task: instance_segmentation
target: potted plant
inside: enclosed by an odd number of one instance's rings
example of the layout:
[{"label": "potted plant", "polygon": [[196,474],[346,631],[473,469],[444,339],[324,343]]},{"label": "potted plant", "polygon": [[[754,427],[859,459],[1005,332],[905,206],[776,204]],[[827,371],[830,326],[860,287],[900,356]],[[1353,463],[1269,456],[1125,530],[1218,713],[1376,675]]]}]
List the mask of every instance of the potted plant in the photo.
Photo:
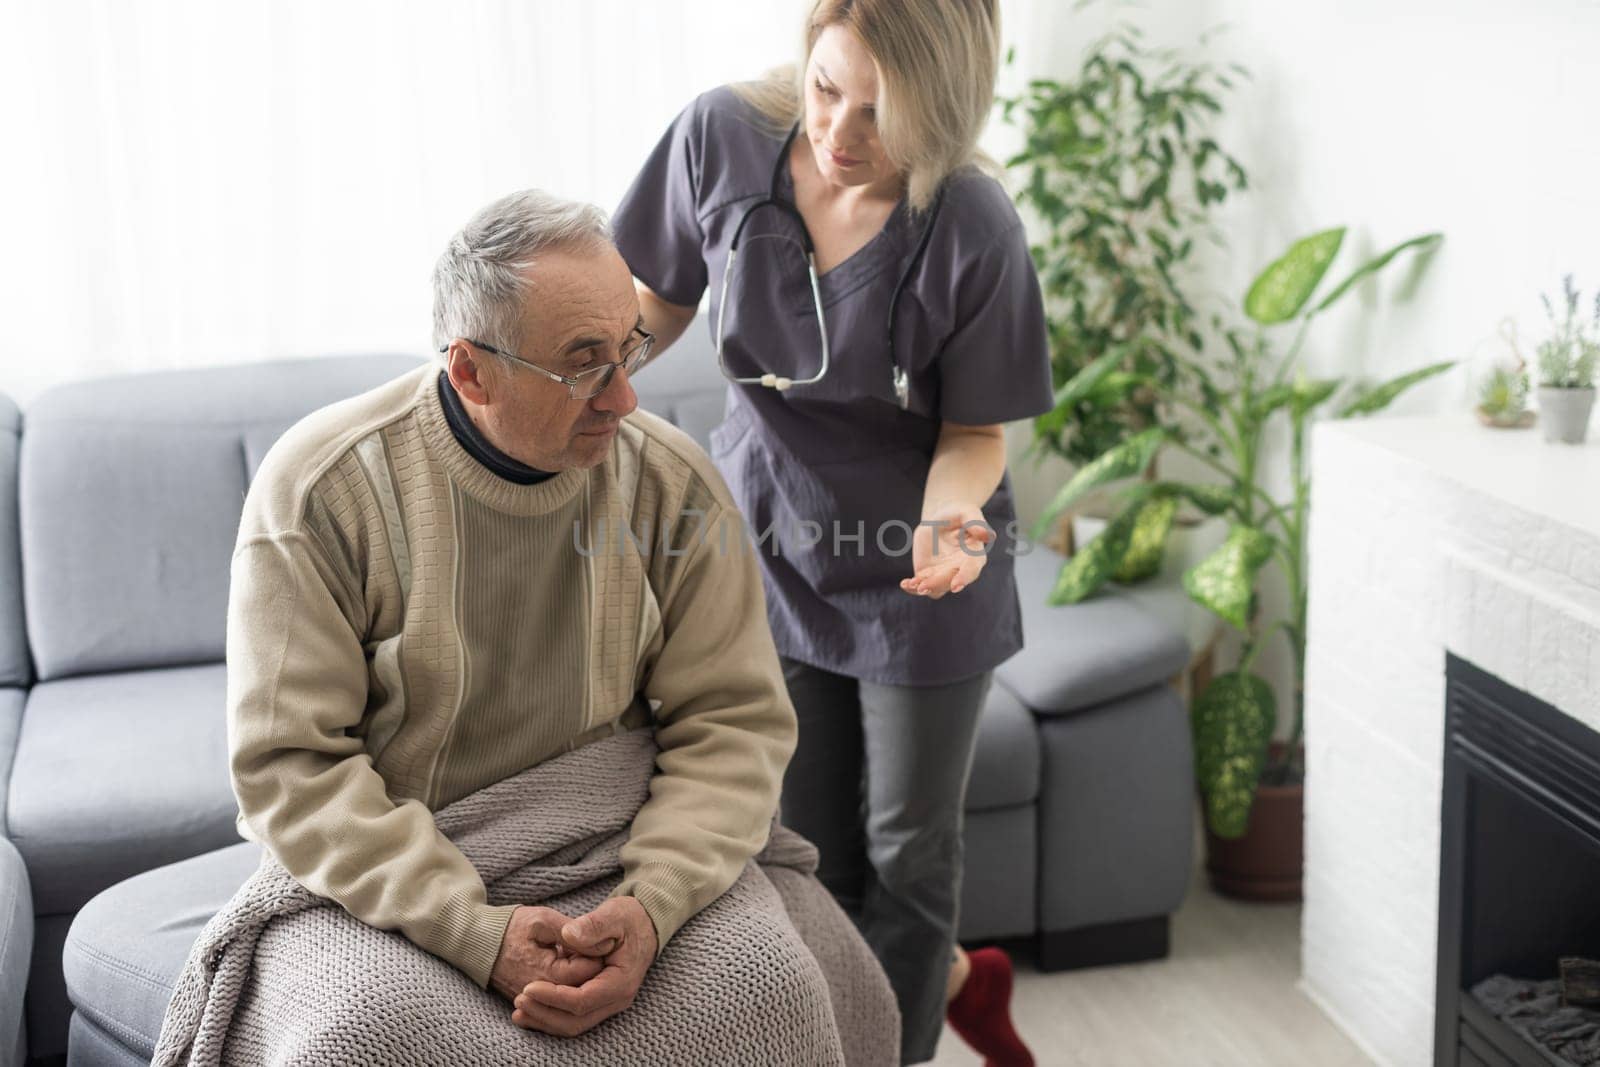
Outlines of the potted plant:
[{"label": "potted plant", "polygon": [[[1140,474],[1159,447],[1174,447],[1200,460],[1221,478],[1215,483],[1139,479],[1121,493],[1123,506],[1102,532],[1063,564],[1049,599],[1058,604],[1080,601],[1109,580],[1143,569],[1135,564],[1160,555],[1172,512],[1180,500],[1227,520],[1230,531],[1220,547],[1184,573],[1187,594],[1238,630],[1243,638],[1238,660],[1197,695],[1191,707],[1198,785],[1204,803],[1213,883],[1224,891],[1264,897],[1298,897],[1307,586],[1306,534],[1310,489],[1305,447],[1311,419],[1331,406],[1340,418],[1377,412],[1413,385],[1450,368],[1452,361],[1431,364],[1376,385],[1361,386],[1338,378],[1309,380],[1294,369],[1311,322],[1359,283],[1405,253],[1415,254],[1438,245],[1440,234],[1413,237],[1354,270],[1321,301],[1310,303],[1340,248],[1346,231],[1340,227],[1301,239],[1257,277],[1244,300],[1244,313],[1255,325],[1248,335],[1215,321],[1231,356],[1220,365],[1188,367],[1176,382],[1204,382],[1198,390],[1121,370],[1119,352],[1109,352],[1082,369],[1060,390],[1066,401],[1105,390],[1149,389],[1161,405],[1188,412],[1203,430],[1193,435],[1167,418],[1102,453],[1076,473],[1054,498],[1034,530],[1040,538],[1057,515],[1091,489]],[[1266,642],[1280,631],[1291,648],[1295,670],[1293,719],[1286,744],[1268,751],[1278,720],[1273,689],[1253,668]],[[1281,502],[1262,488],[1263,443],[1273,422],[1287,421],[1291,446],[1285,458],[1293,497]],[[1289,588],[1289,611],[1284,618],[1263,619],[1258,585],[1268,565],[1281,567]],[[1286,350],[1274,343],[1278,327],[1298,325]]]},{"label": "potted plant", "polygon": [[1591,330],[1600,324],[1600,292],[1596,296],[1593,323],[1583,324],[1578,313],[1579,295],[1570,274],[1564,278],[1564,314],[1559,320],[1548,296],[1540,295],[1554,331],[1537,349],[1540,406],[1545,441],[1581,444],[1586,439],[1587,426],[1595,400],[1595,376],[1600,357],[1600,341]]},{"label": "potted plant", "polygon": [[[1017,97],[1001,100],[1002,117],[1023,132],[1024,147],[1005,164],[1021,176],[1016,201],[1031,215],[1037,240],[1032,249],[1045,297],[1056,405],[1033,423],[1035,460],[1054,454],[1075,465],[1085,464],[1140,432],[1165,425],[1177,414],[1159,399],[1156,387],[1204,391],[1205,379],[1179,380],[1197,364],[1204,320],[1188,290],[1194,250],[1201,241],[1222,245],[1212,217],[1229,195],[1247,185],[1245,170],[1210,134],[1225,95],[1247,72],[1235,63],[1224,68],[1188,59],[1175,50],[1147,48],[1140,27],[1125,24],[1086,49],[1079,71],[1065,80],[1036,79]],[[1067,391],[1064,386],[1090,364],[1105,368],[1092,388]],[[1151,573],[1148,559],[1129,560]]]},{"label": "potted plant", "polygon": [[1480,421],[1489,426],[1499,428],[1524,428],[1534,423],[1534,414],[1526,408],[1529,386],[1525,364],[1520,360],[1513,368],[1498,364],[1492,366],[1481,382],[1479,388],[1479,401],[1476,411]]}]

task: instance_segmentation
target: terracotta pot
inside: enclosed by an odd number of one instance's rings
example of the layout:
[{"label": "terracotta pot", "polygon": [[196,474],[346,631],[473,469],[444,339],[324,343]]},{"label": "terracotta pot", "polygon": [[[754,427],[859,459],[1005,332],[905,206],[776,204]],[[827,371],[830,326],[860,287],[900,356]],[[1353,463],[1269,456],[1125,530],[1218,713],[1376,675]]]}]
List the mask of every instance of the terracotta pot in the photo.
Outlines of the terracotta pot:
[{"label": "terracotta pot", "polygon": [[[1251,901],[1294,902],[1302,899],[1304,784],[1258,787],[1245,836],[1224,840],[1206,829],[1207,870],[1212,888],[1222,895]],[[1279,746],[1273,745],[1273,759],[1278,757]]]}]

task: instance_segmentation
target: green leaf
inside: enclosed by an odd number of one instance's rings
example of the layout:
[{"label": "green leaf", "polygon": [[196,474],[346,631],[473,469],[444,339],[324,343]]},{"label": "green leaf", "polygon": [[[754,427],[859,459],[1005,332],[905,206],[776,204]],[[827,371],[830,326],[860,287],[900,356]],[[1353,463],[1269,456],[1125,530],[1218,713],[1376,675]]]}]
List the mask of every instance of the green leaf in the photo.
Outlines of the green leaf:
[{"label": "green leaf", "polygon": [[1148,376],[1118,370],[1107,374],[1083,400],[1103,407],[1116,406],[1136,387],[1149,381]]},{"label": "green leaf", "polygon": [[1128,548],[1135,519],[1140,507],[1136,505],[1125,509],[1102,530],[1100,534],[1078,549],[1061,567],[1056,582],[1046,602],[1055,607],[1079,602],[1104,584],[1118,567]]},{"label": "green leaf", "polygon": [[1444,372],[1455,365],[1455,361],[1443,361],[1426,366],[1364,390],[1343,406],[1337,414],[1339,418],[1373,413],[1383,409],[1402,393],[1413,385]]},{"label": "green leaf", "polygon": [[1315,234],[1297,241],[1282,257],[1269,266],[1255,279],[1245,299],[1245,311],[1253,320],[1266,325],[1284,322],[1294,318],[1307,303],[1337,254],[1346,231],[1342,227]]},{"label": "green leaf", "polygon": [[1251,413],[1256,420],[1264,420],[1278,409],[1291,403],[1294,398],[1294,386],[1286,383],[1272,386],[1258,394],[1251,403]]},{"label": "green leaf", "polygon": [[1433,233],[1413,238],[1398,245],[1360,267],[1342,282],[1317,306],[1316,311],[1320,312],[1326,309],[1363,278],[1380,270],[1401,253],[1409,249],[1427,250],[1435,246],[1443,239],[1442,233]]},{"label": "green leaf", "polygon": [[1341,379],[1323,379],[1319,380],[1297,382],[1293,388],[1292,408],[1295,418],[1301,418],[1328,399],[1343,384]]},{"label": "green leaf", "polygon": [[1193,702],[1191,713],[1194,738],[1197,785],[1204,799],[1208,825],[1219,837],[1234,838],[1244,835],[1276,719],[1275,699],[1271,688],[1260,676],[1230,672],[1218,675]]},{"label": "green leaf", "polygon": [[1183,585],[1191,598],[1240,630],[1247,630],[1257,574],[1271,556],[1272,542],[1268,535],[1252,527],[1234,523],[1223,544],[1184,574]]},{"label": "green leaf", "polygon": [[1093,461],[1079,469],[1069,481],[1059,490],[1034,527],[1034,539],[1043,540],[1052,523],[1059,514],[1091,489],[1107,482],[1135,475],[1144,470],[1167,435],[1165,428],[1155,427],[1137,434],[1105,452]]},{"label": "green leaf", "polygon": [[1332,395],[1342,383],[1338,378],[1310,381],[1300,381],[1275,385],[1261,392],[1252,403],[1251,412],[1257,420],[1264,420],[1280,408],[1289,407],[1296,418],[1301,418]]},{"label": "green leaf", "polygon": [[1085,366],[1065,382],[1057,391],[1054,399],[1056,407],[1070,406],[1084,399],[1096,390],[1105,377],[1116,369],[1126,353],[1119,347],[1097,358]]},{"label": "green leaf", "polygon": [[1124,72],[1133,83],[1136,96],[1142,99],[1145,95],[1145,89],[1143,77],[1137,69],[1128,60],[1119,60],[1116,64],[1117,68]]},{"label": "green leaf", "polygon": [[1209,515],[1219,515],[1226,511],[1233,503],[1233,492],[1229,487],[1211,484],[1176,483],[1156,483],[1160,486],[1169,486],[1175,494],[1187,500],[1201,511]]},{"label": "green leaf", "polygon": [[1136,510],[1126,550],[1112,575],[1117,582],[1130,583],[1148,578],[1159,572],[1167,540],[1178,504],[1176,495],[1155,495],[1134,506]]}]

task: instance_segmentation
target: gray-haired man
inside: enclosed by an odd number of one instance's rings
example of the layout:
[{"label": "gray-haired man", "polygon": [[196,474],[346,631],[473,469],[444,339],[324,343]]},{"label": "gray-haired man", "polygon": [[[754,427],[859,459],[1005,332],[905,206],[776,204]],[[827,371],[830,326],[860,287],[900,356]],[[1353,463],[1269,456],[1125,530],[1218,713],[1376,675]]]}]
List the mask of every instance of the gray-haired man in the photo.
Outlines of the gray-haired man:
[{"label": "gray-haired man", "polygon": [[[228,634],[229,738],[241,833],[266,845],[295,879],[371,925],[397,931],[515,1002],[514,1022],[551,1033],[578,1034],[629,1005],[655,955],[683,923],[726,890],[766,839],[796,724],[766,623],[759,573],[749,554],[718,551],[718,536],[700,536],[678,551],[582,553],[574,529],[661,530],[683,514],[704,515],[702,533],[738,523],[737,512],[711,463],[680,431],[636,409],[628,374],[649,355],[631,277],[596,209],[525,191],[486,207],[451,241],[435,272],[435,342],[444,360],[302,421],[272,449],[249,493],[234,563]],[[548,908],[488,905],[481,876],[432,821],[435,810],[539,762],[625,728],[653,725],[661,752],[649,795],[621,852],[624,878],[608,900],[586,916],[567,916]]]}]

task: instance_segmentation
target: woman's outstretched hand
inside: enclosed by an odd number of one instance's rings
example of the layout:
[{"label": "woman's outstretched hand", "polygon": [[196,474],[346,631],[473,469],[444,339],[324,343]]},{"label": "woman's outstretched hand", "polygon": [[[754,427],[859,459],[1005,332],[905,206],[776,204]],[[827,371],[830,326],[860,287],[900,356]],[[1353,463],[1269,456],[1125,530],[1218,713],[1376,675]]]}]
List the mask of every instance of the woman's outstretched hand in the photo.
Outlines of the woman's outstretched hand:
[{"label": "woman's outstretched hand", "polygon": [[987,553],[995,538],[995,531],[986,522],[980,507],[969,504],[953,503],[936,507],[925,514],[914,532],[913,549],[913,575],[899,583],[906,593],[938,599],[948,593],[958,593],[978,579],[987,559]]}]

